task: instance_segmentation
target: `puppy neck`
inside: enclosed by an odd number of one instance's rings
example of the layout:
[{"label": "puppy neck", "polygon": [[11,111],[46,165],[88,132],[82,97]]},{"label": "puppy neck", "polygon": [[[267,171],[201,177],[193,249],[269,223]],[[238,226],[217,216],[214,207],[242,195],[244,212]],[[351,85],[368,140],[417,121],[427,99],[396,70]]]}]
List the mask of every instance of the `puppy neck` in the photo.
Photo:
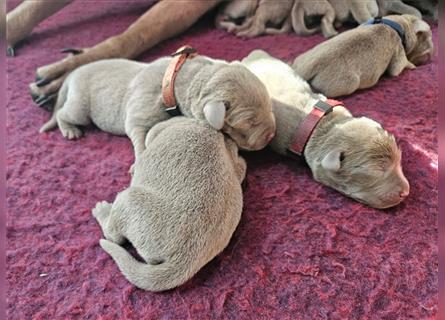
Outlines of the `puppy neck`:
[{"label": "puppy neck", "polygon": [[385,17],[391,20],[392,20],[400,25],[403,29],[405,33],[405,45],[404,50],[407,55],[413,51],[417,43],[417,36],[412,27],[412,23],[405,18],[405,17],[398,15],[392,15],[388,17]]},{"label": "puppy neck", "polygon": [[[306,107],[303,110],[297,107],[277,100],[273,100],[273,110],[276,121],[276,134],[270,144],[271,148],[276,152],[283,155],[288,155],[291,153],[288,149],[299,127],[307,116],[311,111],[317,99],[312,98],[307,101]],[[316,149],[316,147],[311,147],[314,145],[313,140],[323,141],[323,139],[329,135],[331,130],[336,124],[353,117],[346,108],[338,106],[340,107],[335,107],[333,111],[322,118],[315,128],[306,145],[304,153],[305,158],[308,163],[308,165],[312,155],[311,149]]]},{"label": "puppy neck", "polygon": [[314,168],[317,162],[320,159],[324,144],[328,139],[332,139],[332,136],[335,134],[333,129],[337,125],[344,123],[355,118],[351,114],[346,108],[341,106],[338,106],[333,109],[333,111],[323,117],[315,128],[305,147],[304,154],[305,159],[310,168]]},{"label": "puppy neck", "polygon": [[201,66],[199,70],[188,79],[188,85],[187,89],[182,91],[181,104],[181,109],[185,115],[199,118],[203,118],[203,112],[202,110],[205,103],[212,95],[219,88],[209,88],[208,84],[217,71],[222,68],[225,64],[216,63],[218,64],[208,64]]},{"label": "puppy neck", "polygon": [[189,117],[198,117],[196,112],[199,108],[198,104],[203,96],[203,92],[207,83],[216,71],[215,68],[217,68],[221,65],[218,63],[214,63],[210,58],[199,56],[191,60],[186,61],[178,73],[175,84],[174,94],[182,114]]}]

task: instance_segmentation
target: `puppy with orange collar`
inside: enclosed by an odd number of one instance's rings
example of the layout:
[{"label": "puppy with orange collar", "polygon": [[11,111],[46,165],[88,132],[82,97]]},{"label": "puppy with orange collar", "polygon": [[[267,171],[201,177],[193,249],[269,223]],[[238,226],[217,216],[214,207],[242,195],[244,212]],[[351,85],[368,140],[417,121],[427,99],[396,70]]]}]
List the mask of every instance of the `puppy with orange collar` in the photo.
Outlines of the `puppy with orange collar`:
[{"label": "puppy with orange collar", "polygon": [[144,140],[149,129],[157,123],[179,114],[198,119],[206,119],[211,126],[229,135],[240,148],[247,150],[258,150],[266,146],[275,133],[275,122],[271,107],[271,101],[266,89],[259,79],[238,62],[230,63],[201,56],[192,57],[193,48],[186,48],[176,53],[174,58],[165,57],[148,64],[121,59],[104,60],[85,65],[72,72],[65,81],[58,96],[52,118],[41,128],[41,132],[50,130],[58,126],[65,138],[72,139],[79,138],[83,133],[77,126],[85,126],[92,122],[104,131],[120,135],[128,135],[134,145],[136,160],[144,149]]}]

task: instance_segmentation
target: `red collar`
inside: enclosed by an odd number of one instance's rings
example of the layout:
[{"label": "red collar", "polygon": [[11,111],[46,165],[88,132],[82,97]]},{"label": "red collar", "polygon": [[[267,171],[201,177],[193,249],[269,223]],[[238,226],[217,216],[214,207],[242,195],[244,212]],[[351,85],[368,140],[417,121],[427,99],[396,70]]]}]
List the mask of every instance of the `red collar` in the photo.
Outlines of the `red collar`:
[{"label": "red collar", "polygon": [[174,90],[174,83],[178,72],[187,59],[193,59],[197,54],[195,49],[187,45],[180,47],[175,53],[172,54],[173,57],[168,66],[164,75],[162,83],[162,96],[164,104],[167,108],[166,107],[166,111],[172,116],[180,115],[181,113],[175,97]]},{"label": "red collar", "polygon": [[305,118],[297,129],[297,130],[288,149],[292,152],[300,156],[304,156],[303,152],[304,152],[305,147],[311,136],[315,128],[323,116],[324,116],[332,111],[334,107],[343,105],[343,103],[332,99],[329,99],[325,101],[318,100],[314,106],[312,110]]}]

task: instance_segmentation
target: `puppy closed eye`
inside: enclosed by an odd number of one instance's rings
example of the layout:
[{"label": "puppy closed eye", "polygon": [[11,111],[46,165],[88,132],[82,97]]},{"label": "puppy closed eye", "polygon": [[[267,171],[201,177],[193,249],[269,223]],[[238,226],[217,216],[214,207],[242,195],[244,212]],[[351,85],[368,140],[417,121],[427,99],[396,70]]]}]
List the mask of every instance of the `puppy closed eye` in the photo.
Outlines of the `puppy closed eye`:
[{"label": "puppy closed eye", "polygon": [[229,110],[231,106],[230,102],[226,101],[224,102],[225,110],[228,111]]},{"label": "puppy closed eye", "polygon": [[342,162],[343,162],[345,158],[345,154],[346,153],[342,152],[341,151],[339,159],[341,163]]}]

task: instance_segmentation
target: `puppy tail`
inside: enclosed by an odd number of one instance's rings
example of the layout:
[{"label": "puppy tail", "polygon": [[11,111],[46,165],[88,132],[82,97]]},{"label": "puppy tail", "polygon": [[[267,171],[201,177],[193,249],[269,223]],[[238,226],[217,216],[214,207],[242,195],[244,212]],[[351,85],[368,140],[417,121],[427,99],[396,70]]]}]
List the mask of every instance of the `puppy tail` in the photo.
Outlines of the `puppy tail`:
[{"label": "puppy tail", "polygon": [[47,122],[40,128],[39,133],[42,133],[53,129],[57,127],[57,125],[56,112],[61,109],[66,100],[68,88],[65,84],[67,82],[65,82],[59,91],[58,96],[53,112],[51,119]]},{"label": "puppy tail", "polygon": [[43,125],[39,130],[39,133],[41,133],[54,129],[56,126],[57,128],[57,121],[55,115],[54,113],[50,120]]},{"label": "puppy tail", "polygon": [[142,289],[155,292],[164,291],[178,286],[186,282],[194,273],[186,272],[189,270],[184,270],[179,266],[169,261],[163,262],[157,265],[148,264],[138,261],[132,256],[122,247],[110,241],[101,238],[100,243],[101,247],[111,256],[129,282]]}]

